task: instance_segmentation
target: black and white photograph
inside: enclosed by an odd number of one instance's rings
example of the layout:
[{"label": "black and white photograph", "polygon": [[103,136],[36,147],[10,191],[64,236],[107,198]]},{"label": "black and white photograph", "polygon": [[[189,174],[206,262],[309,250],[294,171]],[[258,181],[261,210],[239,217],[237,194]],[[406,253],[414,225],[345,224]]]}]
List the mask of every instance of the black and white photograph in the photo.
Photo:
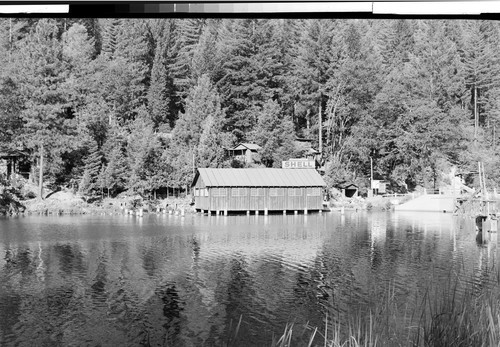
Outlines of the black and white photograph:
[{"label": "black and white photograph", "polygon": [[194,14],[92,14],[91,7],[80,14],[0,14],[0,346],[268,346],[272,347],[445,346],[500,346],[500,250],[497,239],[500,210],[500,22],[492,16],[372,15],[361,14],[268,12],[262,2],[263,12],[204,15],[202,4],[193,5]]}]

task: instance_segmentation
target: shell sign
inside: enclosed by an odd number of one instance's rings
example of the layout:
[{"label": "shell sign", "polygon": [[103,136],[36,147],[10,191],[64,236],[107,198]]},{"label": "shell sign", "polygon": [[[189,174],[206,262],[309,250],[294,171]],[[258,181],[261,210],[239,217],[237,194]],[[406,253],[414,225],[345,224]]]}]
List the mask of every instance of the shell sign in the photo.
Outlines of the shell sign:
[{"label": "shell sign", "polygon": [[288,161],[282,161],[282,168],[285,169],[315,169],[315,161],[313,160],[290,160]]}]

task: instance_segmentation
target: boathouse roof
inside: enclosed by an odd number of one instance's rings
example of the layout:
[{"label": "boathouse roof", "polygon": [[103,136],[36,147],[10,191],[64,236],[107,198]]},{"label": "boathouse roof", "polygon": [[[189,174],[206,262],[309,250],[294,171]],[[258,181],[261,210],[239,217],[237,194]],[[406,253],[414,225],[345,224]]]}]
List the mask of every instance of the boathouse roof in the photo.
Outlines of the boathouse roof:
[{"label": "boathouse roof", "polygon": [[227,168],[199,168],[192,183],[193,187],[200,178],[206,187],[318,187],[326,186],[325,182],[316,170],[312,169],[291,169],[269,168],[249,168],[245,169]]}]

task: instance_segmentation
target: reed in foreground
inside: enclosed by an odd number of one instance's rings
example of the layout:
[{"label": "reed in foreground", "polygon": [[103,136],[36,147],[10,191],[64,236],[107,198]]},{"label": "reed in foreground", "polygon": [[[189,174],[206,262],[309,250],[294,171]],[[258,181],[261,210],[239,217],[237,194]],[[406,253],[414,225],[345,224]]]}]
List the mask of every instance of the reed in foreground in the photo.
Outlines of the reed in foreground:
[{"label": "reed in foreground", "polygon": [[[325,317],[325,327],[306,326],[310,334],[308,347],[317,346],[331,347],[392,346],[500,346],[500,293],[497,286],[481,285],[475,284],[473,280],[463,281],[451,275],[448,282],[443,288],[436,285],[436,281],[429,281],[430,285],[417,300],[417,304],[412,307],[397,302],[393,288],[389,287],[385,296],[379,304],[367,311],[362,309],[352,310],[335,317]],[[272,342],[272,347],[284,347],[296,345],[293,334],[295,324],[287,324],[282,336]]]}]

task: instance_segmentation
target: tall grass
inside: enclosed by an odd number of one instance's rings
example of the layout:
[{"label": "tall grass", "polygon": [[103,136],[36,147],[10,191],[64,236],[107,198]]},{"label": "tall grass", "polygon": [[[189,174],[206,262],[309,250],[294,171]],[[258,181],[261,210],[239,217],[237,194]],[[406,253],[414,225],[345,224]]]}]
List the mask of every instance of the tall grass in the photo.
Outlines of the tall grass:
[{"label": "tall grass", "polygon": [[[416,300],[414,305],[399,302],[396,298],[394,285],[389,285],[383,299],[370,310],[354,309],[336,317],[326,317],[324,327],[305,326],[311,333],[308,346],[341,347],[380,346],[500,346],[500,309],[499,272],[489,271],[488,278],[497,281],[496,285],[477,285],[472,277],[464,280],[450,273],[447,283],[434,279],[430,280],[427,288]],[[293,324],[287,324],[283,336],[272,343],[273,347],[293,346]]]}]

